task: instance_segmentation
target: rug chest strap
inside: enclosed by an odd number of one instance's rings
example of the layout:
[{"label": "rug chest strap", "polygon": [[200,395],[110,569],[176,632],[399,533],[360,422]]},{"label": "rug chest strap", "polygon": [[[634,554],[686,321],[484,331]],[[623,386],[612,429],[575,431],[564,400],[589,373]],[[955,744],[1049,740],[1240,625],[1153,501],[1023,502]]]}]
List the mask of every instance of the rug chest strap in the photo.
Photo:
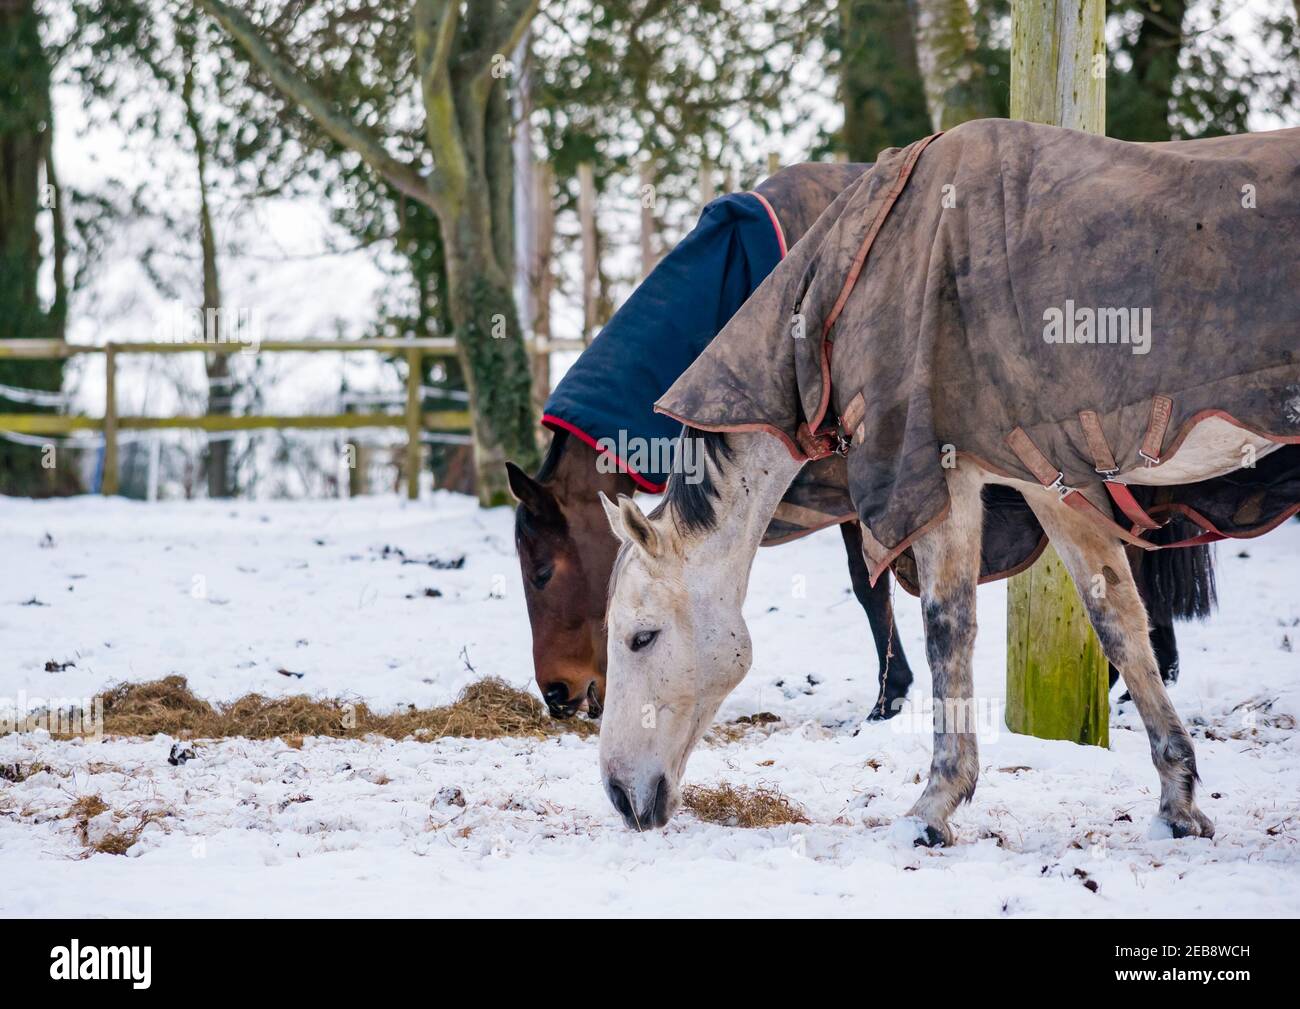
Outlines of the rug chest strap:
[{"label": "rug chest strap", "polygon": [[1085,410],[1078,415],[1090,453],[1093,457],[1095,471],[1104,478],[1105,487],[1116,507],[1138,527],[1153,530],[1160,528],[1160,524],[1151,518],[1138,502],[1126,484],[1112,478],[1119,472],[1119,467],[1111,451],[1098,415],[1095,411]]},{"label": "rug chest strap", "polygon": [[1006,442],[1022,463],[1045,488],[1056,490],[1062,503],[1101,521],[1124,541],[1148,550],[1153,548],[1151,544],[1134,535],[1097,509],[1085,495],[1065,484],[1063,471],[1056,469],[1022,428],[1018,427],[1006,437]]},{"label": "rug chest strap", "polygon": [[1146,461],[1148,467],[1159,464],[1165,436],[1171,420],[1173,403],[1169,397],[1162,395],[1153,396],[1147,431],[1138,454]]},{"label": "rug chest strap", "polygon": [[1078,416],[1090,453],[1094,460],[1096,471],[1103,476],[1108,477],[1118,472],[1119,468],[1109,447],[1099,416],[1095,411],[1087,410],[1080,412]]},{"label": "rug chest strap", "polygon": [[1063,485],[1064,474],[1051,463],[1022,428],[1017,426],[1006,439],[1008,445],[1024,465],[1043,486],[1056,489],[1064,494],[1070,490]]}]

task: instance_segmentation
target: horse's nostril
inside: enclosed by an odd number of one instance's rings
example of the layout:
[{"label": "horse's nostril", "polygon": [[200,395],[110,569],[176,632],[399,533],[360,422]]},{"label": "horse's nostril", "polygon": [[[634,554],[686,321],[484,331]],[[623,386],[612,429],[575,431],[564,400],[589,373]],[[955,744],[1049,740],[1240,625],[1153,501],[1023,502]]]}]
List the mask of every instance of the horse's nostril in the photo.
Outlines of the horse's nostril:
[{"label": "horse's nostril", "polygon": [[660,775],[655,783],[655,789],[645,810],[640,817],[641,824],[651,827],[663,827],[667,822],[668,818],[667,814],[668,784],[665,775]]},{"label": "horse's nostril", "polygon": [[560,682],[550,684],[543,689],[543,697],[547,704],[553,706],[563,706],[568,700],[568,690],[566,685]]},{"label": "horse's nostril", "polygon": [[608,783],[608,790],[612,803],[621,815],[630,822],[635,820],[632,804],[628,793],[622,784],[615,779],[611,778]]}]

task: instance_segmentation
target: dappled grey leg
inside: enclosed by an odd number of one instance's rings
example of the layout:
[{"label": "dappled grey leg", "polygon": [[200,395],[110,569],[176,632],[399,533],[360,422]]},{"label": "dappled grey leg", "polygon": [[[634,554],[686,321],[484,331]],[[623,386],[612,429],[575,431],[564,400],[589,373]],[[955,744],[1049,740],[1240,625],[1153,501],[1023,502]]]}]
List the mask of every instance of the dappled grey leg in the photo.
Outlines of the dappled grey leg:
[{"label": "dappled grey leg", "polygon": [[1159,815],[1175,836],[1213,836],[1214,825],[1195,805],[1194,792],[1198,776],[1192,741],[1170,702],[1150,640],[1146,613],[1122,546],[1091,521],[1060,503],[1053,492],[1026,493],[1026,497],[1071,575],[1108,659],[1118,668],[1147,730],[1152,756],[1161,784]]},{"label": "dappled grey leg", "polygon": [[921,585],[927,656],[933,680],[934,714],[934,740],[930,776],[924,791],[908,813],[924,823],[924,834],[916,843],[932,846],[953,844],[953,836],[947,820],[956,807],[973,796],[978,776],[978,752],[972,676],[972,655],[976,632],[976,591],[980,567],[982,508],[979,477],[971,467],[949,472],[950,513],[945,522],[913,543]]}]

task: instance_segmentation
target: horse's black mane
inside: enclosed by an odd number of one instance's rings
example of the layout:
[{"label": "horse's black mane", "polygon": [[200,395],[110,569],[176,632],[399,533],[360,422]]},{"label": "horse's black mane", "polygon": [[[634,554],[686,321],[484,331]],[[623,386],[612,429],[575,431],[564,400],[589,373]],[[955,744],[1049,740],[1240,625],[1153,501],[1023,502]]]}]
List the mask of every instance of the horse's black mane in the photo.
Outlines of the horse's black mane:
[{"label": "horse's black mane", "polygon": [[[557,430],[554,434],[546,454],[534,478],[537,483],[545,484],[553,475],[568,437],[568,431]],[[547,518],[554,520],[556,516],[537,516],[527,507],[521,505],[515,509],[515,532],[517,541],[521,539],[532,539],[539,535]]]},{"label": "horse's black mane", "polygon": [[555,430],[546,454],[537,473],[534,478],[539,483],[546,483],[553,474],[568,438],[569,432],[563,429]]},{"label": "horse's black mane", "polygon": [[[714,502],[720,497],[714,474],[723,462],[732,458],[733,451],[724,433],[705,431],[686,425],[683,429],[678,446],[674,471],[670,476],[664,497],[650,517],[657,517],[667,509],[679,528],[688,532],[703,532],[711,530],[717,526],[717,515]],[[684,461],[689,458],[704,463],[696,473],[685,472]],[[688,449],[687,440],[694,442]]]}]

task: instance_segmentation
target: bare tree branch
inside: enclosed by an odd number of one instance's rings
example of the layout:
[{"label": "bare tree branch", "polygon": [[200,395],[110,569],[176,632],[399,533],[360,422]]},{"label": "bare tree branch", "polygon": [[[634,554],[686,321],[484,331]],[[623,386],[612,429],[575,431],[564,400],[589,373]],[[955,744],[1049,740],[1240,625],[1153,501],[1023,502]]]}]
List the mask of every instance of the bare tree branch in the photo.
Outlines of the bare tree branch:
[{"label": "bare tree branch", "polygon": [[246,54],[249,60],[266,74],[285,97],[300,106],[322,130],[334,140],[360,155],[369,166],[402,193],[426,205],[433,206],[437,194],[429,183],[413,166],[390,155],[376,137],[364,130],[337,109],[295,68],[273,51],[250,20],[221,0],[197,0],[198,4],[223,27]]},{"label": "bare tree branch", "polygon": [[477,110],[484,110],[495,81],[489,73],[498,59],[508,59],[516,50],[532,22],[538,15],[541,0],[505,0],[502,10],[490,19],[494,26],[501,26],[476,49],[464,55],[458,62],[461,69],[465,71],[471,96]]}]

